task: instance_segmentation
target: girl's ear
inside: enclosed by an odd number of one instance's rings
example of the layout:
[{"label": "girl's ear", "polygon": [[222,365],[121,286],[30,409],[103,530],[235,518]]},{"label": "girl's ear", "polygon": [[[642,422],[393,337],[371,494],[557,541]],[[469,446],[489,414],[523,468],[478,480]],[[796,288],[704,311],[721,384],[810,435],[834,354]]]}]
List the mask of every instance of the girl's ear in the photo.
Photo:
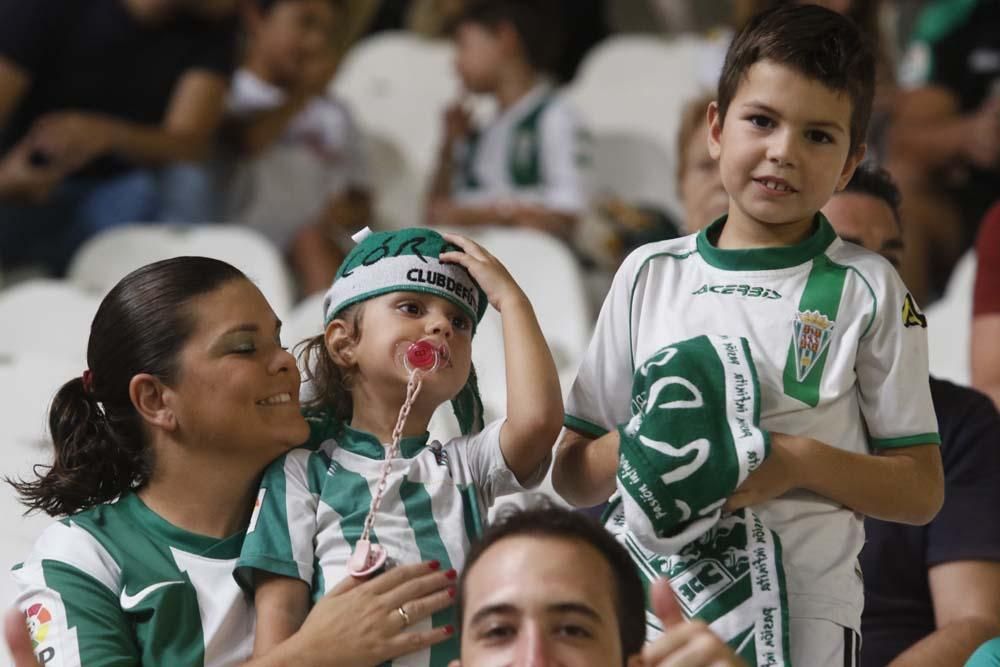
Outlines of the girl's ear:
[{"label": "girl's ear", "polygon": [[324,335],[324,341],[327,353],[337,366],[344,369],[352,368],[355,364],[355,349],[357,341],[347,322],[341,319],[334,319],[327,326]]}]

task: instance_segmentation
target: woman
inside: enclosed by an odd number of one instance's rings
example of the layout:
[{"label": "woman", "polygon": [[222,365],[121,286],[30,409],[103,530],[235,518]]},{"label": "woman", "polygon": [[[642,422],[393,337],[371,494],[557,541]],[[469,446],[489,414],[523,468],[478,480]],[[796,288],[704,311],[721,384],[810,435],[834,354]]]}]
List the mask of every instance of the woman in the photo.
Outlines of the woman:
[{"label": "woman", "polygon": [[[257,288],[237,269],[213,259],[186,257],[157,262],[129,274],[105,297],[93,321],[88,349],[88,371],[64,384],[52,402],[49,419],[56,457],[52,466],[35,480],[14,483],[27,507],[65,518],[44,531],[27,561],[13,572],[21,590],[17,605],[24,611],[39,662],[74,665],[203,664],[207,666],[240,664],[251,655],[254,634],[252,605],[231,576],[245,532],[254,528],[253,508],[259,476],[269,461],[308,438],[308,427],[298,411],[299,376],[293,357],[280,345],[280,323]],[[365,584],[345,582],[317,605],[301,631],[255,665],[288,663],[368,666],[447,638],[443,629],[423,634],[401,632],[404,626],[450,604],[449,577],[430,562],[393,571]]]}]

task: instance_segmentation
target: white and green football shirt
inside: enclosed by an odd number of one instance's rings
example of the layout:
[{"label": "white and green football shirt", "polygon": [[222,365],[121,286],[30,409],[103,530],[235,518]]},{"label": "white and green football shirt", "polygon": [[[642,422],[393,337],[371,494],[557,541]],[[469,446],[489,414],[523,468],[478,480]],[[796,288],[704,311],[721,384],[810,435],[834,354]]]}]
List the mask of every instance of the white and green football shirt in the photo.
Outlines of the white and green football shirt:
[{"label": "white and green football shirt", "polygon": [[127,494],[116,502],[99,505],[49,526],[37,541],[29,558],[12,571],[20,590],[17,605],[25,612],[37,658],[46,667],[164,665],[219,667],[242,664],[252,653],[255,618],[249,597],[238,587],[232,576],[244,537],[242,533],[221,540],[191,533],[170,524],[147,507],[135,494]]},{"label": "white and green football shirt", "polygon": [[[894,269],[882,257],[839,239],[825,218],[818,214],[816,231],[802,243],[788,247],[725,251],[713,245],[725,222],[724,217],[696,235],[646,245],[633,252],[620,267],[603,307],[591,342],[568,399],[565,425],[595,438],[629,420],[632,377],[637,366],[665,345],[706,334],[746,337],[749,342],[761,385],[761,429],[806,436],[850,452],[869,453],[882,449],[940,442],[929,389],[925,321]],[[825,619],[859,631],[864,591],[856,559],[864,541],[862,517],[833,501],[800,489],[753,508],[767,526],[781,536],[791,618]]]},{"label": "white and green football shirt", "polygon": [[[252,589],[254,569],[304,580],[311,588],[314,601],[348,575],[347,563],[361,532],[381,473],[387,446],[371,435],[323,418],[309,420],[312,433],[309,444],[291,451],[273,463],[265,473],[237,569],[238,580]],[[487,517],[487,510],[496,497],[537,485],[545,475],[545,465],[522,486],[507,466],[498,441],[504,419],[490,423],[478,434],[455,438],[442,445],[425,435],[401,439],[400,456],[394,460],[370,539],[384,546],[393,562],[405,564],[438,559],[443,569],[461,569],[471,541],[477,538]],[[459,655],[456,638],[427,650],[397,659],[392,664],[401,667],[443,667]],[[412,625],[421,630],[455,623],[450,608]]]}]

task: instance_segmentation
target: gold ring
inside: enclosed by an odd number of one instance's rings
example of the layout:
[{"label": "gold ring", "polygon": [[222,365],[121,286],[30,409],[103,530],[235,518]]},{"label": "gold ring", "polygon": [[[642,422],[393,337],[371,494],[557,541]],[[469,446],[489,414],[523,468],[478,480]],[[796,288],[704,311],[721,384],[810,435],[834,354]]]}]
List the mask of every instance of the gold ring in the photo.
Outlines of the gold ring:
[{"label": "gold ring", "polygon": [[403,621],[403,627],[409,626],[410,620],[408,613],[404,610],[402,606],[401,606],[396,609]]}]

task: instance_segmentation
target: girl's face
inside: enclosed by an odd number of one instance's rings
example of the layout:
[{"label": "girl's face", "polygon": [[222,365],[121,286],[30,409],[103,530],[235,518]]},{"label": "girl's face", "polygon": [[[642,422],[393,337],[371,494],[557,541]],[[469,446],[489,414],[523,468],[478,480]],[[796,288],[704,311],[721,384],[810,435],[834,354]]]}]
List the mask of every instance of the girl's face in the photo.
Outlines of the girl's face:
[{"label": "girl's face", "polygon": [[280,322],[257,287],[245,280],[233,280],[193,300],[189,308],[189,315],[195,323],[194,330],[180,354],[178,376],[164,395],[177,419],[177,434],[182,440],[258,463],[261,467],[289,449],[308,440],[308,426],[301,415],[298,401],[300,378],[293,356],[280,345]]},{"label": "girl's face", "polygon": [[352,357],[358,382],[367,382],[377,391],[380,386],[399,388],[405,386],[409,375],[396,358],[401,344],[426,340],[439,348],[443,348],[447,359],[443,365],[424,379],[420,400],[433,401],[435,406],[454,397],[467,382],[471,367],[472,320],[463,310],[447,299],[422,292],[393,292],[365,301],[361,337],[353,344]]}]

